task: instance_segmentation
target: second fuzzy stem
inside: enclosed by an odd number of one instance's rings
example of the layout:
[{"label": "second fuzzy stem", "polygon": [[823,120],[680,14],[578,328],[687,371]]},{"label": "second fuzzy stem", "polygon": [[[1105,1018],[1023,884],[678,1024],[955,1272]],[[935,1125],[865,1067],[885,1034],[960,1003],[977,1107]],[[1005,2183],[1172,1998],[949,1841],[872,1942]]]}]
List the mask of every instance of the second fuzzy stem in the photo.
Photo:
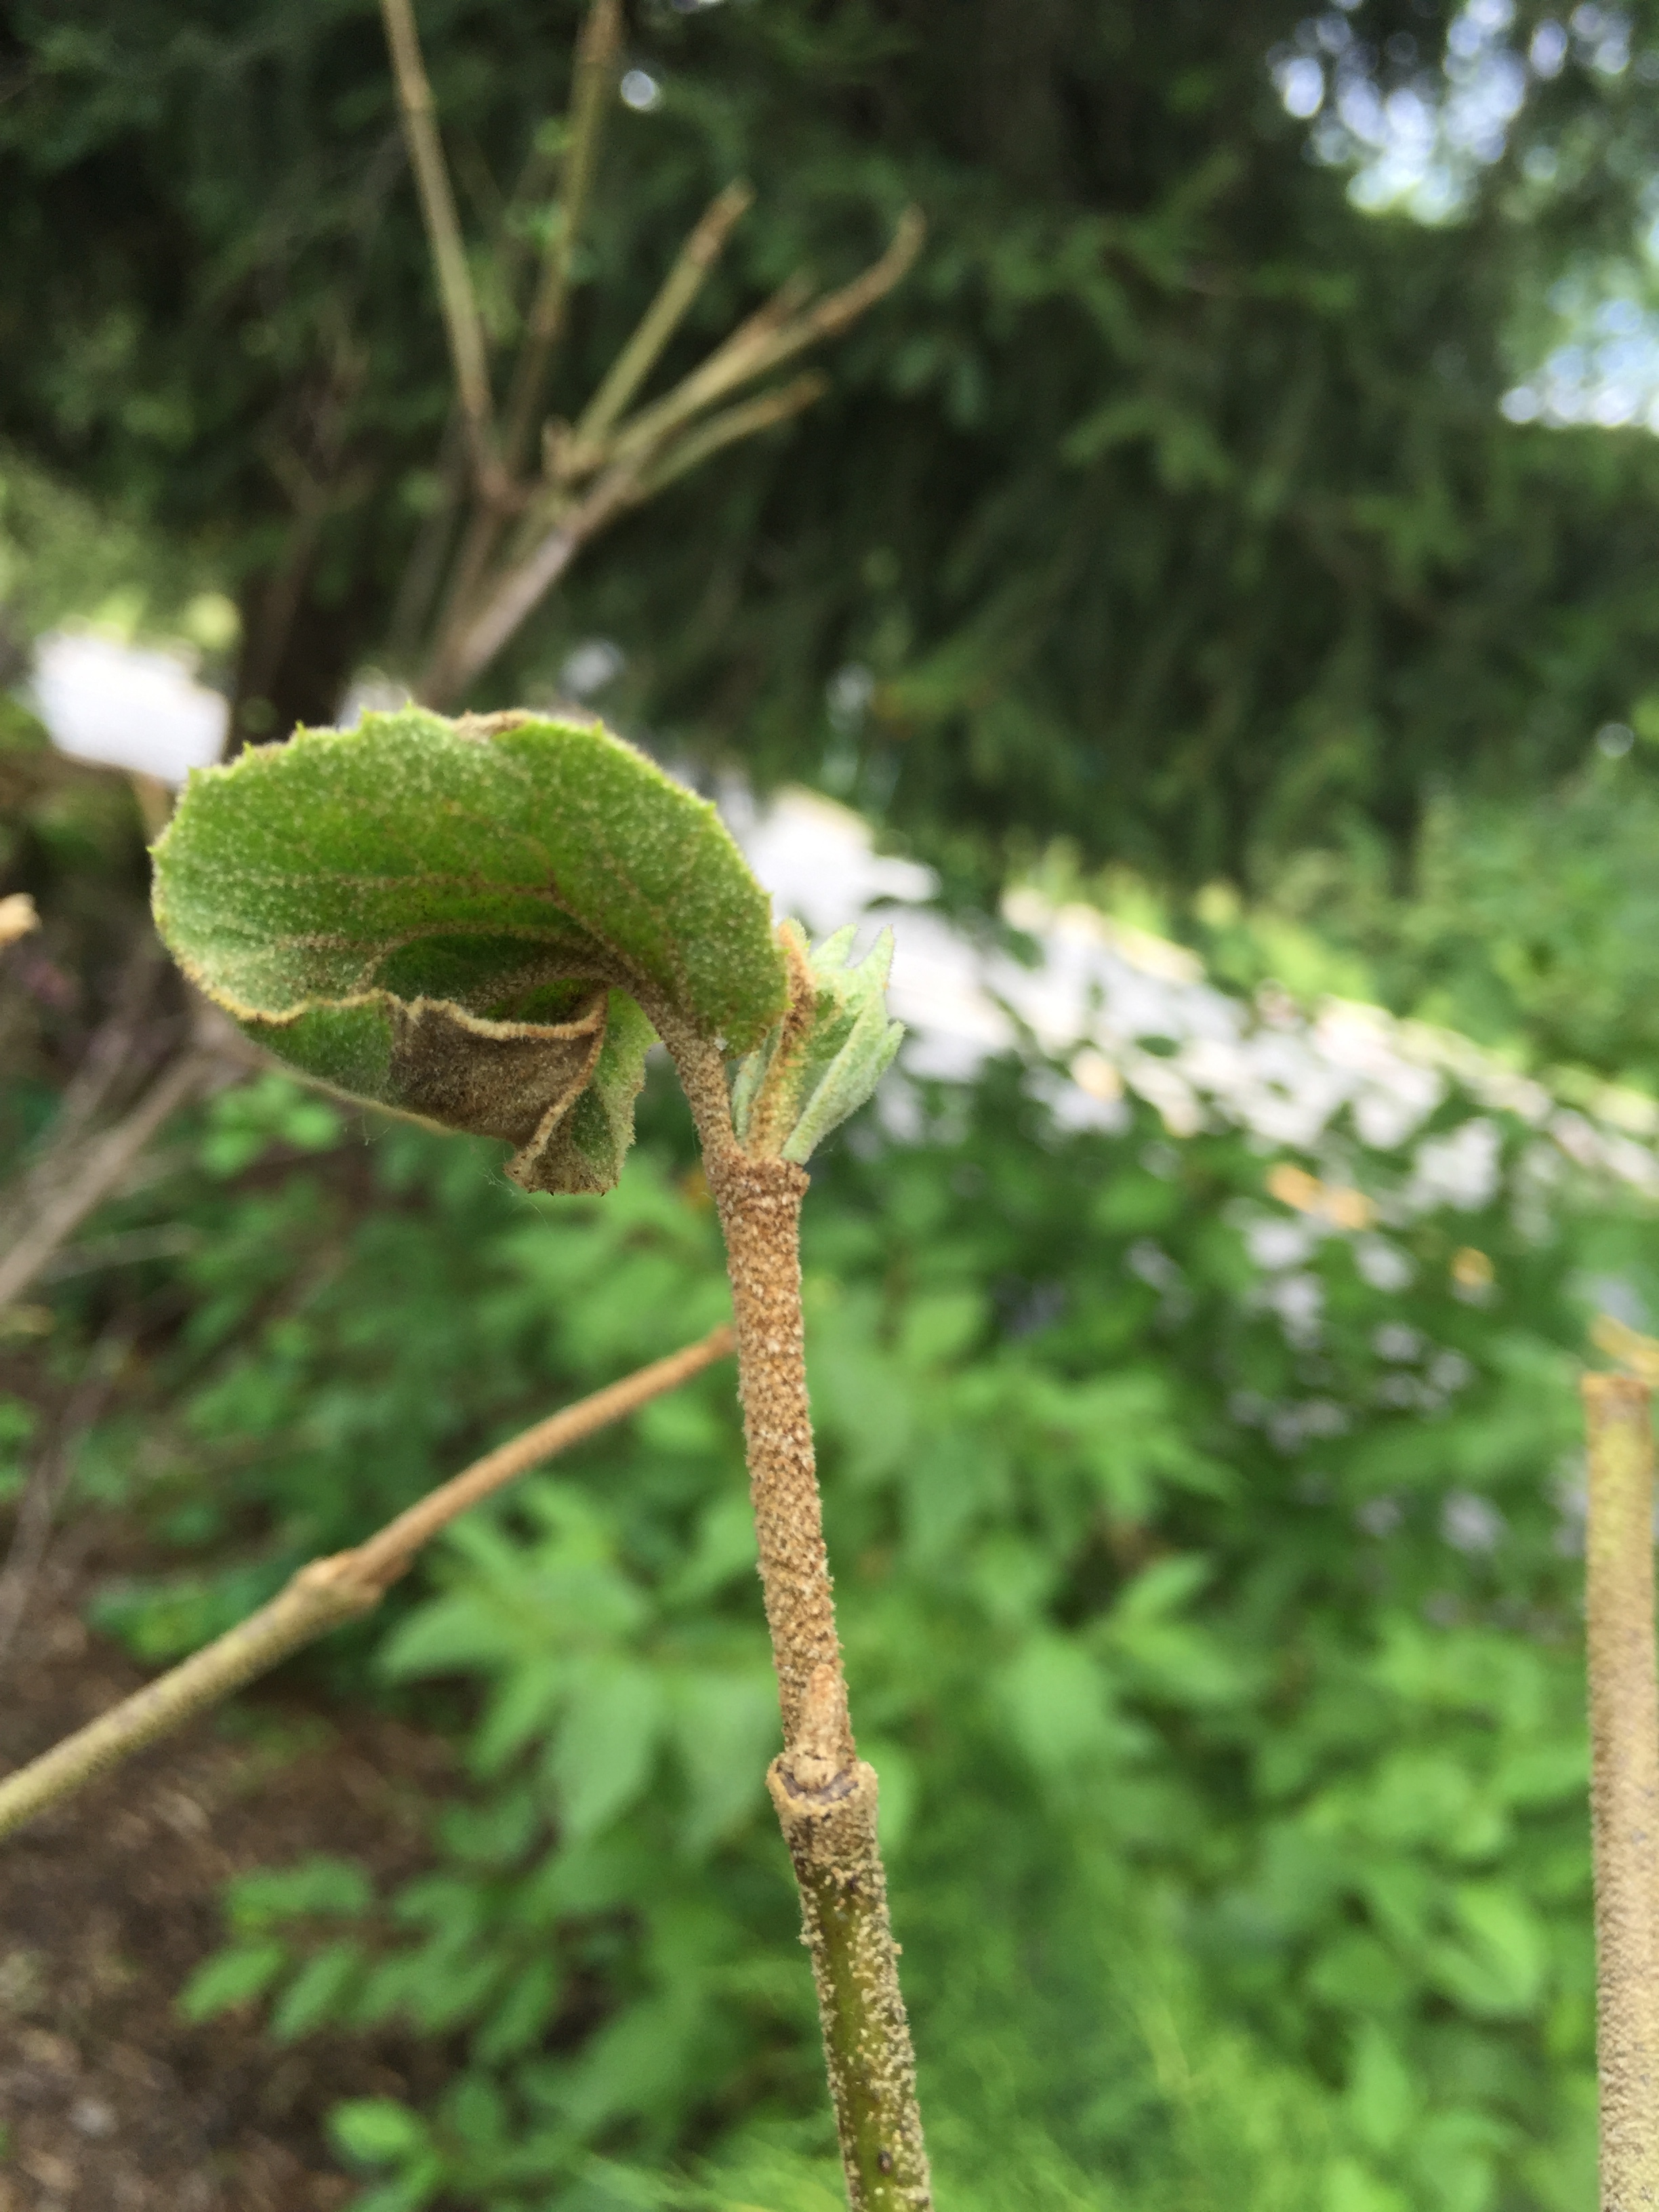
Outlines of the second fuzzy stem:
[{"label": "second fuzzy stem", "polygon": [[702,1138],[706,1171],[720,1218],[732,1284],[746,1449],[766,1609],[779,1687],[785,1748],[767,1775],[802,1898],[804,1940],[811,1958],[842,2161],[852,2212],[929,2212],[933,2200],[915,2090],[914,2055],[900,1986],[876,1827],[877,1776],[855,1753],[823,1535],[805,1373],[798,1225],[808,1176],[783,1159],[751,1157],[734,1139],[722,1064],[712,1048],[683,1042],[674,1054]]},{"label": "second fuzzy stem", "polygon": [[1656,1682],[1653,1559],[1653,1451],[1649,1391],[1632,1377],[1601,1374],[1583,1378],[1588,1441],[1587,1614],[1598,1996],[1601,2212],[1650,2212],[1659,2204],[1659,1687]]}]

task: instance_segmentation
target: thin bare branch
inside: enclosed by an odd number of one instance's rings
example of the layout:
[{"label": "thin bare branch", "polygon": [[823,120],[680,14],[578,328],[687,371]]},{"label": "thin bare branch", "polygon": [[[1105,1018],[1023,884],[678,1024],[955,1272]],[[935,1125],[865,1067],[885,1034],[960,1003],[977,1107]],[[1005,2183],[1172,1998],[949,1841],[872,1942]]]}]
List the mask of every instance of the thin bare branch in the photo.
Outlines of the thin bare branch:
[{"label": "thin bare branch", "polygon": [[505,526],[502,513],[487,504],[477,503],[470,516],[447,580],[434,631],[434,640],[416,685],[417,696],[427,705],[441,706],[455,696],[448,672],[457,660],[459,645],[474,610],[484,591],[490,564]]},{"label": "thin bare branch", "polygon": [[828,379],[811,373],[781,388],[711,419],[648,467],[620,466],[607,472],[579,504],[566,510],[521,560],[497,578],[478,613],[433,662],[421,689],[424,702],[441,708],[458,698],[504,647],[587,543],[618,517],[720,449],[770,427],[809,406],[828,388]]},{"label": "thin bare branch", "polygon": [[461,235],[453,193],[437,126],[433,97],[422,56],[411,0],[380,0],[411,166],[414,170],[436,276],[459,398],[481,485],[491,477],[496,466],[491,447],[492,410],[484,334]]},{"label": "thin bare branch", "polygon": [[276,1598],[230,1632],[0,1783],[0,1838],[10,1833],[54,1802],[69,1796],[126,1759],[191,1720],[336,1626],[373,1610],[423,1544],[469,1508],[526,1471],[637,1410],[731,1352],[734,1333],[725,1324],[699,1341],[571,1406],[487,1455],[355,1550],[308,1563]]},{"label": "thin bare branch", "polygon": [[31,1467],[19,1504],[11,1540],[0,1576],[0,1661],[9,1651],[22,1620],[49,1546],[53,1522],[73,1469],[76,1449],[85,1431],[99,1419],[136,1330],[129,1315],[108,1327],[93,1349],[85,1369],[52,1435]]},{"label": "thin bare branch", "polygon": [[636,476],[632,470],[617,470],[599,480],[585,499],[548,530],[530,554],[493,582],[478,613],[441,646],[422,684],[422,702],[441,708],[459,697],[507,643],[586,543],[629,505]]},{"label": "thin bare branch", "polygon": [[723,447],[754,435],[805,410],[830,390],[830,379],[821,372],[807,372],[785,386],[726,410],[694,428],[637,482],[629,501],[635,504],[651,497]]},{"label": "thin bare branch", "polygon": [[441,584],[446,560],[451,550],[465,491],[467,477],[465,426],[457,409],[447,422],[436,464],[437,497],[416,534],[399,581],[388,627],[388,648],[392,667],[401,670],[413,659]]},{"label": "thin bare branch", "polygon": [[503,207],[498,247],[504,289],[509,295],[515,295],[526,263],[537,253],[536,241],[528,234],[527,211],[555,193],[561,156],[547,142],[546,133],[537,133],[517,179]]},{"label": "thin bare branch", "polygon": [[731,1324],[722,1323],[701,1340],[543,1420],[483,1457],[393,1520],[353,1553],[356,1575],[384,1589],[404,1573],[419,1549],[466,1510],[534,1467],[679,1385],[730,1353],[735,1341]]},{"label": "thin bare branch", "polygon": [[558,208],[541,268],[507,404],[504,459],[508,472],[517,472],[532,446],[537,415],[567,311],[574,256],[586,216],[622,39],[621,0],[595,0],[584,25],[575,59]]},{"label": "thin bare branch", "polygon": [[111,1011],[98,1026],[58,1099],[56,1111],[40,1139],[38,1171],[49,1169],[49,1158],[71,1146],[111,1101],[112,1094],[137,1072],[139,1032],[167,959],[155,933],[145,929],[136,939],[116,984]]},{"label": "thin bare branch", "polygon": [[0,1310],[17,1300],[85,1218],[118,1189],[161,1126],[191,1095],[209,1085],[223,1064],[216,1049],[191,1044],[161,1069],[127,1115],[76,1153],[74,1175],[62,1178],[27,1219],[15,1242],[0,1257]]},{"label": "thin bare branch", "polygon": [[[714,366],[750,357],[790,323],[812,295],[812,283],[803,271],[790,276],[773,295],[735,328],[692,374],[700,380]],[[571,434],[560,457],[563,481],[575,481],[614,459],[623,440],[632,441],[636,426],[648,421],[669,403],[680,401],[690,380],[687,378],[643,413],[623,423],[620,433],[593,443]],[[678,409],[661,436],[672,435],[682,416]],[[659,434],[654,430],[641,442],[647,445]],[[713,403],[700,399],[696,405]]]},{"label": "thin bare branch", "polygon": [[625,463],[660,445],[687,421],[741,385],[751,382],[796,354],[841,331],[900,282],[918,256],[926,228],[919,211],[911,208],[902,217],[887,252],[853,283],[830,295],[774,331],[768,331],[753,318],[665,397],[623,425],[611,443],[608,458],[614,463]]},{"label": "thin bare branch", "polygon": [[42,1282],[56,1282],[89,1273],[100,1273],[161,1258],[179,1257],[196,1250],[203,1241],[200,1231],[173,1222],[113,1234],[63,1247],[36,1278]]},{"label": "thin bare branch", "polygon": [[919,208],[913,205],[902,211],[887,252],[857,279],[827,295],[804,318],[799,343],[811,343],[839,333],[894,289],[915,265],[926,238],[927,223]]},{"label": "thin bare branch", "polygon": [[753,202],[753,189],[743,181],[733,181],[714,199],[690,235],[659,292],[575,425],[571,438],[573,450],[597,450],[642,386],[718,260],[734,227]]},{"label": "thin bare branch", "polygon": [[454,702],[511,638],[589,538],[647,494],[716,449],[796,411],[815,396],[802,380],[757,402],[747,420],[724,422],[702,444],[678,457],[665,451],[676,433],[724,393],[848,324],[899,281],[919,252],[924,225],[914,209],[902,218],[889,252],[859,279],[792,319],[782,303],[799,289],[791,285],[670,394],[600,445],[611,464],[580,504],[558,514],[533,548],[484,587],[480,561],[476,576],[478,599],[452,598],[455,608],[421,686],[424,702],[442,708]]}]

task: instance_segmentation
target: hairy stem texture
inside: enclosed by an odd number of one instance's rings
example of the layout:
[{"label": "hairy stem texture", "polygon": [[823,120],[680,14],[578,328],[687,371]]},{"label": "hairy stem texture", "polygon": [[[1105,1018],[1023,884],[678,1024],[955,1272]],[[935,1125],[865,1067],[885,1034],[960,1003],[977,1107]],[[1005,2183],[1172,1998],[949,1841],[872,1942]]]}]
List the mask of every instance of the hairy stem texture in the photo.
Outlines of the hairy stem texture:
[{"label": "hairy stem texture", "polygon": [[839,2138],[852,2212],[927,2212],[933,2200],[916,2094],[913,2050],[900,1988],[876,1827],[877,1776],[857,1757],[849,1718],[822,1524],[805,1376],[798,1222],[808,1178],[801,1170],[776,1158],[750,1158],[732,1142],[724,1092],[682,1066],[704,1137],[707,1169],[725,1233],[732,1289],[745,1435],[766,1607],[780,1691],[785,1748],[767,1778],[802,1895],[805,1942],[812,1961]]},{"label": "hairy stem texture", "polygon": [[[799,1253],[799,1220],[808,1178],[801,1170],[780,1160],[752,1160],[733,1152],[709,1170],[727,1248],[738,1350],[740,1389],[763,1583],[778,1680],[786,1747],[794,1741],[808,1685],[820,1668],[842,1668],[822,1521],[806,1382]],[[853,1747],[849,1729],[841,1748],[850,1756]]]},{"label": "hairy stem texture", "polygon": [[1659,2203],[1659,1688],[1656,1680],[1653,1559],[1653,1452],[1649,1389],[1632,1377],[1595,1374],[1583,1380],[1589,1458],[1586,1601],[1597,1965],[1601,2212],[1649,2212]]}]

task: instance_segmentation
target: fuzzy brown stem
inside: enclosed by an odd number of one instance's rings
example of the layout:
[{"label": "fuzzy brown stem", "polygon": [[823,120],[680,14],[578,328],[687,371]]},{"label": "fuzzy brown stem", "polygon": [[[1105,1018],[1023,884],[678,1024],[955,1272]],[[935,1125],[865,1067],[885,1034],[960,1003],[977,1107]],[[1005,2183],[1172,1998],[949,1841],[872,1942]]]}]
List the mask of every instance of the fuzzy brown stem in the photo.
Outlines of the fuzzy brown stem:
[{"label": "fuzzy brown stem", "polygon": [[[808,1685],[821,1668],[841,1674],[841,1657],[822,1522],[805,1374],[799,1254],[799,1216],[808,1180],[803,1170],[778,1159],[754,1160],[735,1152],[708,1168],[726,1242],[732,1290],[744,1430],[763,1590],[778,1681],[785,1745],[795,1743]],[[854,1748],[848,1726],[839,1749],[849,1759]]]},{"label": "fuzzy brown stem", "polygon": [[753,1158],[735,1142],[722,1065],[715,1049],[694,1039],[669,1039],[698,1127],[708,1177],[721,1221],[732,1291],[744,1424],[764,1597],[782,1714],[784,1749],[767,1776],[802,1897],[804,1939],[812,1960],[829,2076],[851,2212],[928,2212],[933,2199],[916,2094],[913,2049],[900,1986],[877,1832],[877,1775],[855,1753],[823,1537],[805,1373],[799,1244],[799,1209],[809,1181],[802,1170],[775,1158]]},{"label": "fuzzy brown stem", "polygon": [[1656,1677],[1653,1559],[1653,1450],[1649,1389],[1629,1376],[1586,1376],[1583,1384],[1589,1448],[1586,1597],[1596,1937],[1601,2212],[1650,2212],[1659,2204],[1659,1683]]},{"label": "fuzzy brown stem", "polygon": [[525,1472],[677,1387],[732,1350],[732,1330],[723,1325],[696,1342],[560,1411],[473,1463],[356,1549],[307,1563],[275,1598],[243,1622],[0,1783],[0,1838],[9,1834],[56,1802],[74,1794],[130,1756],[179,1728],[337,1626],[374,1609],[421,1546],[467,1510]]},{"label": "fuzzy brown stem", "polygon": [[353,1582],[348,1553],[311,1562],[276,1597],[237,1626],[0,1782],[0,1838],[9,1834],[59,1800],[77,1792],[134,1753],[190,1721],[329,1629],[378,1603],[380,1593]]}]

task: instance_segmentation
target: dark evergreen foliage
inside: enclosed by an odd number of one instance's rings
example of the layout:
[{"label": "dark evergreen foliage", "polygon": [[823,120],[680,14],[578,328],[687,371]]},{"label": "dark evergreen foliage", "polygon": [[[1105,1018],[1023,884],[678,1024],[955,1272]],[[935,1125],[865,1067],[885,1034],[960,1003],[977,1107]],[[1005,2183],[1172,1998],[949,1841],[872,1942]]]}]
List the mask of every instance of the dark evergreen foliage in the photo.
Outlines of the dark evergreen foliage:
[{"label": "dark evergreen foliage", "polygon": [[[834,356],[835,394],[790,431],[692,477],[607,543],[491,691],[533,690],[576,635],[602,630],[631,655],[619,707],[669,738],[775,775],[827,775],[907,826],[957,824],[981,852],[1014,824],[1200,874],[1243,867],[1358,809],[1404,844],[1431,777],[1535,780],[1579,757],[1589,731],[1648,685],[1659,644],[1659,460],[1645,434],[1519,428],[1498,416],[1503,339],[1547,271],[1591,242],[1627,242],[1651,130],[1638,66],[1614,77],[1577,64],[1538,87],[1467,218],[1440,228],[1358,215],[1275,97],[1266,58],[1301,20],[1282,0],[1227,9],[1085,0],[733,3],[720,9],[638,10],[629,60],[660,79],[660,106],[616,117],[562,397],[588,390],[707,195],[742,170],[763,195],[698,317],[706,336],[811,253],[827,273],[854,267],[911,197],[933,224],[922,269]],[[393,602],[433,478],[448,400],[441,334],[371,0],[15,2],[0,18],[0,185],[9,215],[0,293],[0,434],[82,484],[216,549],[248,611],[241,692],[274,701],[276,718],[328,718],[354,662],[394,654]],[[538,127],[561,109],[577,9],[432,0],[420,12],[449,140],[489,314],[505,331],[517,296],[500,218]],[[1376,48],[1407,27],[1437,56],[1444,11],[1366,0],[1344,20]],[[867,711],[827,718],[824,682],[848,664],[873,676]],[[1540,137],[1570,152],[1549,198],[1523,182],[1519,157]]]}]

